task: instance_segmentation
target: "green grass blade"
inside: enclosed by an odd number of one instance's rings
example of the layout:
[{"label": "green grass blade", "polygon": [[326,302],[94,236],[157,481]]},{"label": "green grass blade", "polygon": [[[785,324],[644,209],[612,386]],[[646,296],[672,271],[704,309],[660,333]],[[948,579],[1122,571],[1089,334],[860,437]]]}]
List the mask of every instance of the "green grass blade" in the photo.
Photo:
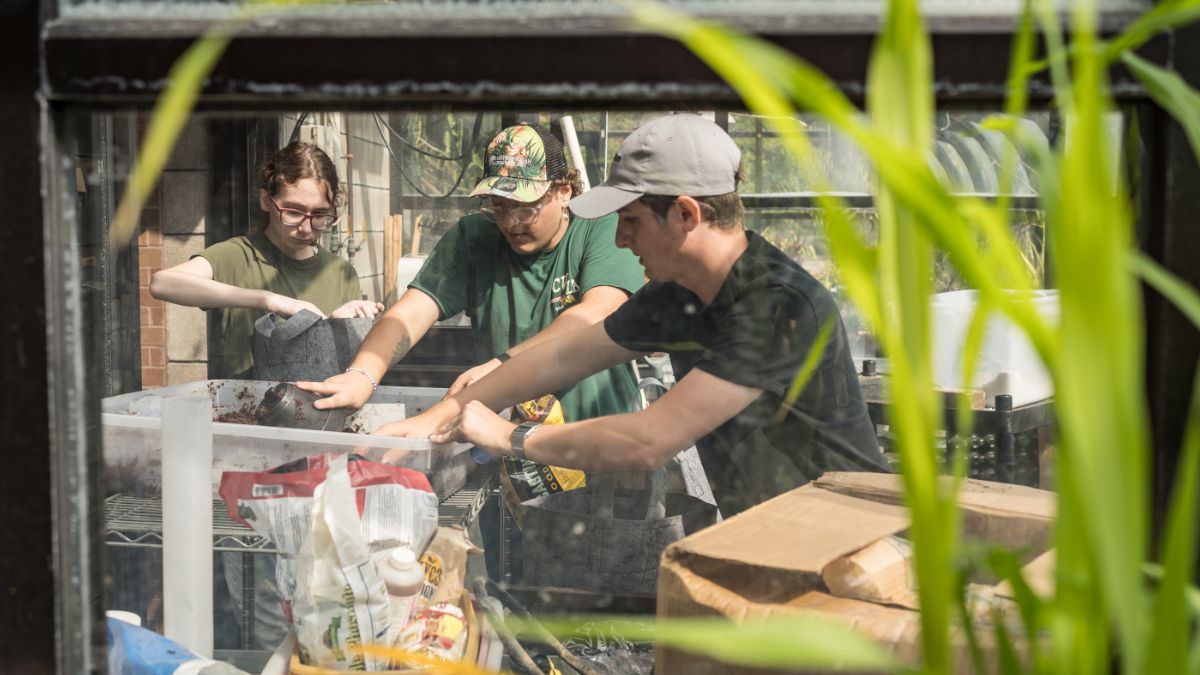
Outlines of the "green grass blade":
[{"label": "green grass blade", "polygon": [[[674,619],[650,625],[645,623],[645,617],[539,617],[538,621],[553,634],[561,638],[580,632],[581,627],[588,626],[590,634],[595,634],[598,624],[607,624],[604,634],[615,634],[632,641],[653,641],[657,644],[711,657],[727,663],[766,668],[819,668],[859,671],[900,670],[900,664],[878,644],[849,628],[846,623],[826,616],[776,617],[766,621],[746,621],[740,624],[721,618]],[[539,639],[542,633],[532,624],[512,615],[505,621],[514,632],[533,640]]]},{"label": "green grass blade", "polygon": [[1184,129],[1194,154],[1200,158],[1200,95],[1193,89],[1177,74],[1159,67],[1131,53],[1126,53],[1121,57],[1124,63],[1143,85],[1153,100],[1165,109]]},{"label": "green grass blade", "polygon": [[1197,485],[1200,472],[1200,371],[1197,371],[1181,454],[1176,470],[1172,501],[1168,515],[1162,555],[1164,573],[1156,594],[1147,665],[1144,672],[1166,672],[1176,664],[1185,662],[1188,657],[1189,626],[1186,596],[1188,582],[1195,570],[1196,556],[1197,506]]},{"label": "green grass blade", "polygon": [[173,150],[176,140],[191,114],[204,82],[224,52],[236,29],[236,25],[222,23],[215,26],[189,48],[172,67],[168,76],[169,83],[155,105],[135,166],[115,213],[111,238],[115,245],[124,246],[135,235],[142,210]]},{"label": "green grass blade", "polygon": [[1187,665],[1187,672],[1191,675],[1200,675],[1200,626],[1197,626],[1194,635],[1192,646]]},{"label": "green grass blade", "polygon": [[997,649],[997,659],[999,667],[999,672],[1005,675],[1017,675],[1023,672],[1019,658],[1010,635],[1003,619],[997,611],[994,617],[994,631]]},{"label": "green grass blade", "polygon": [[1196,328],[1200,329],[1200,294],[1186,283],[1143,252],[1133,250],[1130,257],[1130,266],[1140,275],[1143,280],[1166,298],[1188,318]]},{"label": "green grass blade", "polygon": [[998,577],[1008,582],[1013,591],[1014,599],[1024,630],[1023,638],[1028,644],[1031,661],[1035,671],[1039,670],[1043,659],[1041,652],[1041,643],[1038,638],[1043,628],[1047,602],[1054,599],[1043,599],[1033,592],[1022,575],[1020,562],[1016,555],[1009,551],[994,549],[988,553],[988,565]]},{"label": "green grass blade", "polygon": [[[1082,527],[1083,547],[1065,550],[1062,559],[1067,572],[1092,579],[1095,585],[1065,599],[1074,605],[1072,618],[1082,623],[1073,646],[1091,662],[1099,646],[1092,636],[1103,627],[1089,627],[1087,622],[1107,620],[1114,628],[1123,670],[1134,673],[1144,663],[1149,605],[1137,575],[1148,545],[1148,470],[1146,454],[1149,438],[1143,388],[1140,291],[1125,268],[1125,259],[1133,245],[1130,209],[1113,182],[1104,114],[1111,109],[1104,67],[1096,50],[1095,15],[1085,3],[1071,12],[1072,40],[1070,95],[1064,101],[1067,134],[1061,169],[1063,208],[1059,212],[1057,239],[1069,245],[1054,247],[1062,309],[1061,341],[1072,348],[1060,350],[1056,384],[1056,404],[1062,437],[1059,469],[1066,488],[1060,494],[1060,513],[1068,513],[1075,527]],[[1055,73],[1055,85],[1062,89],[1061,73]]]},{"label": "green grass blade", "polygon": [[792,408],[800,394],[808,383],[823,357],[829,341],[838,320],[837,316],[832,316],[822,325],[814,342],[793,379],[773,419],[774,424],[782,423]]},{"label": "green grass blade", "polygon": [[921,609],[923,667],[932,672],[950,672],[952,665],[949,628],[954,599],[953,577],[947,574],[957,556],[958,533],[953,524],[957,507],[954,493],[944,494],[937,481],[939,467],[934,434],[939,422],[939,402],[933,388],[930,351],[931,333],[929,299],[932,288],[933,244],[919,214],[947,204],[943,191],[924,160],[932,143],[933,117],[930,46],[915,0],[896,0],[888,4],[880,36],[870,58],[867,85],[867,108],[872,127],[896,154],[921,167],[917,173],[931,189],[900,199],[885,178],[874,200],[879,220],[879,283],[883,301],[899,319],[895,338],[884,348],[892,358],[892,387],[906,395],[892,398],[891,427],[898,440],[905,503],[911,512],[910,536],[914,544],[914,566]]},{"label": "green grass blade", "polygon": [[169,71],[167,87],[157,100],[126,190],[119,202],[114,216],[110,239],[115,246],[125,246],[136,233],[141,211],[154,188],[182,130],[193,110],[205,81],[217,64],[232,38],[248,23],[273,11],[299,5],[323,4],[330,0],[250,0],[237,9],[235,16],[215,23],[181,55]]},{"label": "green grass blade", "polygon": [[1166,0],[1156,3],[1152,9],[1141,16],[1120,35],[1105,46],[1101,57],[1105,63],[1109,63],[1135,49],[1158,33],[1193,23],[1200,18],[1200,0]]}]

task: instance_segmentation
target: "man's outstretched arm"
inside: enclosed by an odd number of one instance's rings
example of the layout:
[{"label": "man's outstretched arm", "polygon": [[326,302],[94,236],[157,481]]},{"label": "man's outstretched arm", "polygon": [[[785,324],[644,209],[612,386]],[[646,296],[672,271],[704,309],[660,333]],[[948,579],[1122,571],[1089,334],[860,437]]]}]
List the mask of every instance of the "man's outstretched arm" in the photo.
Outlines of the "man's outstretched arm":
[{"label": "man's outstretched arm", "polygon": [[[530,437],[525,446],[525,457],[549,465],[588,470],[634,469],[648,471],[663,465],[675,455],[740,412],[761,395],[762,390],[733,383],[700,370],[693,371],[644,411],[598,418],[562,425],[545,425]],[[479,402],[467,402],[461,414],[449,421],[444,431],[431,437],[436,442],[458,441],[469,442],[495,455],[512,454],[511,434],[516,425],[494,414]]]},{"label": "man's outstretched arm", "polygon": [[[628,299],[629,295],[625,290],[611,286],[598,286],[587,290],[579,303],[565,310],[548,325],[536,334],[507,350],[508,355],[512,357],[544,342],[602,321]],[[502,364],[496,357],[486,362],[466,371],[459,376],[447,391],[447,395],[451,396],[498,368]]]},{"label": "man's outstretched arm", "polygon": [[610,339],[601,322],[578,330],[566,332],[555,338],[544,341],[516,355],[488,375],[454,395],[445,399],[418,416],[383,425],[375,433],[395,436],[428,437],[461,413],[468,402],[477,401],[489,410],[497,410],[562,389],[595,373],[635,358],[639,353],[625,349]]}]

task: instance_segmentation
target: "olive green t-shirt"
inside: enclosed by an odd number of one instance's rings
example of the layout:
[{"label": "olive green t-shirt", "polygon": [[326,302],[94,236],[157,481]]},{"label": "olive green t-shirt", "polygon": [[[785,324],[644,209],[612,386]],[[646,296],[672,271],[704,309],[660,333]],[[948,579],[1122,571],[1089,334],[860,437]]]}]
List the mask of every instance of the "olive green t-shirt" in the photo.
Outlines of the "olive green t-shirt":
[{"label": "olive green t-shirt", "polygon": [[[327,314],[347,302],[361,298],[361,289],[356,271],[351,264],[320,247],[316,255],[304,260],[293,260],[269,241],[264,232],[249,236],[240,236],[212,245],[198,254],[211,264],[215,281],[246,289],[265,290],[312,303]],[[248,377],[253,366],[252,349],[255,322],[264,312],[243,308],[214,308],[218,331],[209,338],[208,353],[210,377],[218,379],[239,379]]]},{"label": "olive green t-shirt", "polygon": [[[410,286],[427,294],[438,304],[441,320],[464,311],[471,317],[477,357],[481,364],[541,331],[592,288],[608,285],[632,293],[642,286],[645,273],[634,254],[615,246],[616,214],[593,220],[573,218],[560,242],[554,249],[527,256],[515,253],[495,225],[479,214],[472,214],[458,221],[440,240]],[[622,364],[585,379],[555,394],[562,403],[565,420],[574,421],[636,410],[636,382],[630,364]]]}]

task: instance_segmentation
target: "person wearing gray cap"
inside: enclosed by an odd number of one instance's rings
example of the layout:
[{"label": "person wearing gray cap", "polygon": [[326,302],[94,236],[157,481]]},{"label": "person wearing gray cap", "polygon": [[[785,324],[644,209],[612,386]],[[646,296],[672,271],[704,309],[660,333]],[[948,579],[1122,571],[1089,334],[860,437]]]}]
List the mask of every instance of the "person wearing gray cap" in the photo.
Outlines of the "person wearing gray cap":
[{"label": "person wearing gray cap", "polygon": [[[737,192],[741,152],[723,129],[697,115],[681,114],[658,118],[635,130],[619,148],[606,183],[573,199],[570,207],[580,218],[620,212],[615,243],[639,256],[650,282],[601,323],[551,341],[519,355],[463,391],[405,423],[401,435],[430,435],[434,441],[466,440],[496,455],[512,454],[559,466],[595,470],[656,468],[695,442],[722,514],[727,517],[832,470],[890,471],[878,448],[873,426],[862,399],[844,328],[831,293],[788,256],[743,226],[744,210]],[[491,411],[645,352],[668,351],[679,382],[644,411],[557,426],[513,425]],[[805,386],[794,396],[788,392],[815,345],[820,354]]]}]

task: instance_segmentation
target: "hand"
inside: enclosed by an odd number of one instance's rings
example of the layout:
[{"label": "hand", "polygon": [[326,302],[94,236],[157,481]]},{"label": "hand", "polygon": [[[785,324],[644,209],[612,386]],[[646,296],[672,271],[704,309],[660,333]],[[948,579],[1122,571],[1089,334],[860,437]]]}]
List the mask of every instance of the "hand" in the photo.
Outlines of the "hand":
[{"label": "hand", "polygon": [[297,387],[303,390],[323,394],[327,396],[314,402],[313,407],[317,409],[325,409],[347,407],[356,409],[361,408],[371,396],[373,392],[372,383],[363,374],[356,372],[346,372],[331,377],[321,382],[308,382],[304,381],[296,382]]},{"label": "hand", "polygon": [[493,359],[472,368],[460,374],[446,392],[447,397],[452,396],[485,376],[500,366],[501,362],[494,357]]},{"label": "hand", "polygon": [[478,400],[467,403],[461,414],[450,421],[429,438],[435,443],[463,442],[472,444],[499,458],[512,452],[511,435],[516,425],[504,419],[489,409]]},{"label": "hand", "polygon": [[361,300],[353,300],[344,304],[336,309],[330,314],[330,318],[364,318],[373,319],[381,312],[385,309],[383,303]]},{"label": "hand", "polygon": [[[371,433],[374,435],[419,438],[425,439],[435,432],[440,425],[434,416],[430,415],[426,412],[411,418],[397,420],[382,425]],[[409,455],[411,451],[401,448],[394,448],[385,453],[381,459],[383,463],[396,465]]]},{"label": "hand", "polygon": [[324,319],[326,315],[312,303],[275,293],[268,293],[266,300],[264,309],[269,312],[285,317],[290,317],[298,313],[303,310],[309,310]]}]

